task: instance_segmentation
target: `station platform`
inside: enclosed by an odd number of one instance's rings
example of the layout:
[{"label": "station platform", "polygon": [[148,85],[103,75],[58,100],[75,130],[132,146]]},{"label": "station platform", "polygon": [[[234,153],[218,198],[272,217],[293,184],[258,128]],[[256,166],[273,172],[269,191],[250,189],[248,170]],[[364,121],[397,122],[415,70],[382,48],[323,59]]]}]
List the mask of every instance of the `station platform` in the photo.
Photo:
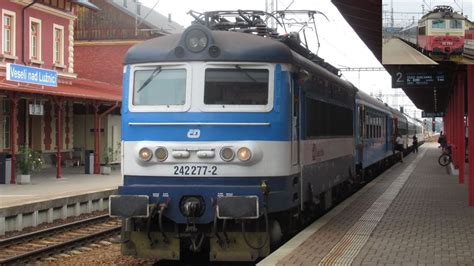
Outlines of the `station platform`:
[{"label": "station platform", "polygon": [[382,65],[413,65],[417,64],[430,65],[438,65],[438,63],[423,54],[407,44],[403,41],[397,38],[392,38],[383,44],[382,49]]},{"label": "station platform", "polygon": [[38,174],[31,177],[31,183],[22,185],[18,184],[4,184],[0,185],[0,209],[20,205],[64,197],[69,197],[86,193],[90,193],[96,191],[115,189],[121,184],[122,180],[120,173],[120,169],[113,171],[111,175],[97,175],[83,174],[83,168],[78,167],[76,168],[65,168],[63,172],[63,177],[59,179],[55,178],[56,172],[56,168],[47,169],[43,169],[41,174]]},{"label": "station platform", "polygon": [[56,178],[56,169],[42,169],[41,174],[33,175],[29,184],[4,184],[0,185],[0,237],[12,231],[21,231],[26,228],[31,227],[35,227],[44,223],[52,223],[57,220],[64,220],[70,217],[75,217],[97,211],[106,211],[108,208],[108,200],[109,196],[115,194],[119,185],[122,183],[122,178],[119,170],[112,171],[111,175],[89,175],[83,174],[84,168],[76,167],[78,168],[63,168],[63,177],[59,179]]},{"label": "station platform", "polygon": [[398,163],[301,232],[257,265],[427,265],[474,265],[474,208],[468,206],[468,191],[467,184],[459,184],[457,176],[449,175],[446,168],[439,165],[437,159],[441,152],[437,143],[425,143],[420,149],[419,153],[407,156],[403,163]]}]

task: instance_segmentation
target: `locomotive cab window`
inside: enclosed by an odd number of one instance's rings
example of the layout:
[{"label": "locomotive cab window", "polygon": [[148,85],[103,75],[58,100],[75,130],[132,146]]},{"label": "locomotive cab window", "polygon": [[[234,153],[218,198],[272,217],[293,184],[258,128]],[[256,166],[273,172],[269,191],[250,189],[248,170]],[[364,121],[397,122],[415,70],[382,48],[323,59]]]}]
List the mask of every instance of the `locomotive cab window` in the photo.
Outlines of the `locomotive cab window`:
[{"label": "locomotive cab window", "polygon": [[462,29],[463,27],[463,25],[464,21],[462,20],[451,20],[450,19],[449,24],[450,29]]},{"label": "locomotive cab window", "polygon": [[446,28],[446,24],[445,20],[441,20],[440,19],[436,20],[433,20],[432,23],[432,28],[435,29],[444,29]]},{"label": "locomotive cab window", "polygon": [[186,69],[168,69],[158,66],[158,67],[151,69],[135,71],[134,78],[134,87],[133,104],[136,105],[184,105],[186,101]]},{"label": "locomotive cab window", "polygon": [[207,105],[268,105],[269,87],[269,71],[266,69],[246,69],[236,66],[236,69],[206,69],[205,74],[204,103]]}]

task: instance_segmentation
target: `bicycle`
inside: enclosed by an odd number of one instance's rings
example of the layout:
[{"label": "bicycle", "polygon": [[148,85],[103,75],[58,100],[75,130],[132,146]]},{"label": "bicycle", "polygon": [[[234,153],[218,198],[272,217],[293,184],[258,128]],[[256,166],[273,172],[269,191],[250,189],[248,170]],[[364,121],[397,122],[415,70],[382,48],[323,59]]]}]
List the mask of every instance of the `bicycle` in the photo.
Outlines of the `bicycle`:
[{"label": "bicycle", "polygon": [[452,147],[453,146],[449,145],[443,149],[443,153],[439,156],[438,161],[438,163],[442,166],[446,166],[452,162]]}]

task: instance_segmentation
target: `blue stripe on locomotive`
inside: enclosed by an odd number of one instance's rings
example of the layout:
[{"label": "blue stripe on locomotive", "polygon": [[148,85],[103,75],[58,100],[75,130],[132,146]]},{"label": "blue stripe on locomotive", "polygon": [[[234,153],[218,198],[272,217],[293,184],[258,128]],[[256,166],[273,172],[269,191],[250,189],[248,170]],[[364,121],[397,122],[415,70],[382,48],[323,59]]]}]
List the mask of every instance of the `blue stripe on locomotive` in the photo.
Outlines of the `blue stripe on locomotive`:
[{"label": "blue stripe on locomotive", "polygon": [[[164,113],[144,112],[129,112],[128,107],[129,96],[128,98],[130,67],[126,67],[126,72],[124,76],[124,88],[122,110],[122,141],[129,141],[153,140],[160,141],[203,141],[256,140],[279,141],[286,141],[290,140],[291,133],[290,122],[290,105],[289,72],[281,71],[281,65],[277,64],[275,68],[274,105],[272,111],[266,113],[232,112],[168,112]],[[171,122],[175,123],[184,122],[197,122],[218,123],[222,122],[243,123],[270,123],[272,126],[155,126],[130,126],[128,122],[143,122],[164,123]],[[199,128],[202,136],[198,139],[191,139],[187,138],[187,132],[191,129]]]},{"label": "blue stripe on locomotive", "polygon": [[[179,211],[180,200],[183,195],[197,195],[202,196],[205,200],[205,212],[201,217],[197,218],[196,223],[200,224],[204,224],[212,222],[214,218],[214,204],[213,200],[216,200],[218,194],[227,195],[257,195],[259,199],[260,213],[262,213],[264,204],[263,200],[261,184],[264,179],[271,189],[268,200],[269,204],[268,209],[269,213],[286,210],[296,206],[300,203],[296,200],[288,200],[293,198],[293,193],[297,192],[298,186],[293,186],[293,179],[290,177],[197,177],[157,177],[128,176],[124,176],[124,186],[119,186],[119,195],[149,195],[151,204],[157,204],[165,202],[169,199],[168,208],[164,215],[177,223],[187,223],[186,219]],[[167,193],[167,197],[163,197],[163,193]],[[154,194],[159,197],[153,197]]]},{"label": "blue stripe on locomotive", "polygon": [[[168,112],[164,113],[142,112],[129,112],[128,107],[128,94],[130,67],[126,67],[126,72],[124,76],[124,89],[122,109],[122,141],[129,141],[225,141],[252,140],[285,141],[290,140],[291,132],[290,124],[291,108],[290,79],[290,73],[282,70],[279,64],[275,66],[274,109],[267,113],[209,112],[198,113],[194,112]],[[166,215],[167,217],[178,223],[186,223],[186,218],[179,212],[179,201],[183,195],[202,195],[206,202],[206,210],[202,217],[198,218],[197,223],[210,223],[214,218],[213,204],[210,199],[216,199],[218,193],[238,195],[258,195],[260,200],[259,205],[263,206],[262,190],[260,186],[262,181],[266,180],[271,190],[269,198],[269,212],[282,211],[298,205],[297,201],[287,200],[293,198],[293,194],[299,189],[293,185],[292,177],[184,177],[134,176],[124,175],[124,185],[119,187],[119,195],[150,195],[150,203],[157,203],[165,201],[162,194],[166,192],[171,200]],[[198,122],[267,123],[272,126],[130,126],[128,122]],[[202,136],[198,139],[187,139],[187,131],[192,128],[199,128]],[[160,198],[153,197],[153,193],[160,193]]]}]

